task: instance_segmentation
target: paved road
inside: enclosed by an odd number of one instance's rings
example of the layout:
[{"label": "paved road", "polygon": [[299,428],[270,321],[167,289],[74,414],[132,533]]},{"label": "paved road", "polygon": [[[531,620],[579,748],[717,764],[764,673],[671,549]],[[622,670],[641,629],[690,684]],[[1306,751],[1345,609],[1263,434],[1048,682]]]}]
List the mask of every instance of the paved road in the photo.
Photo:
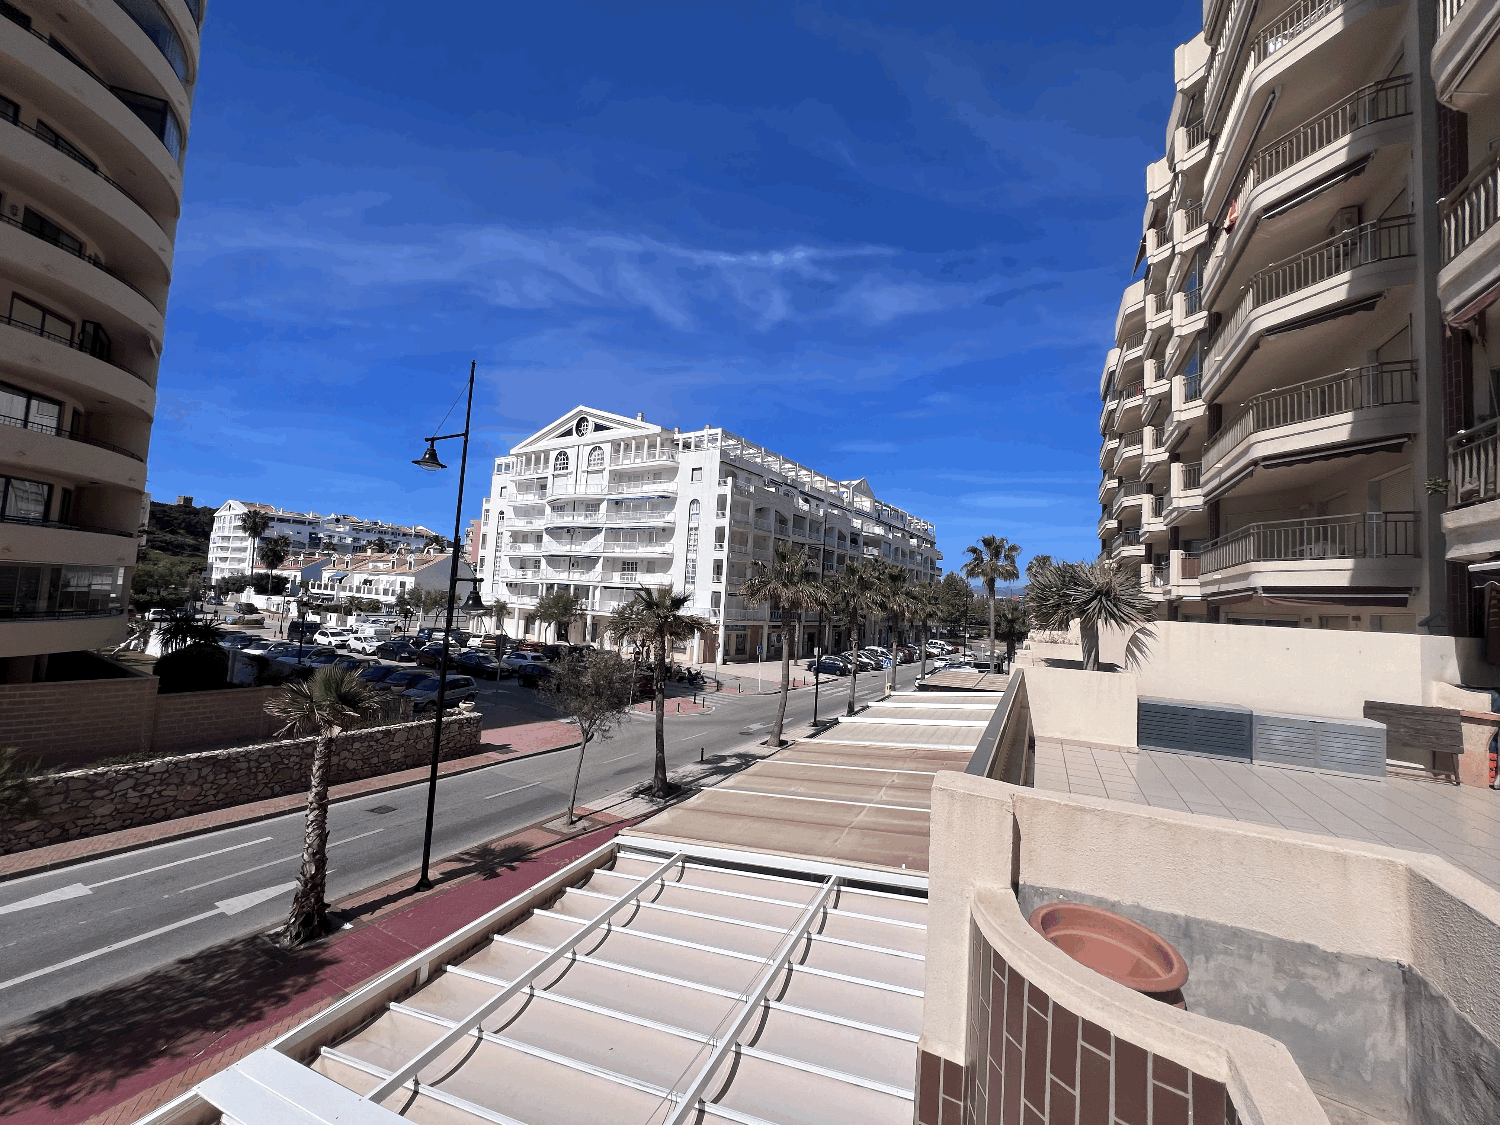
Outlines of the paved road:
[{"label": "paved road", "polygon": [[[69,999],[113,985],[224,941],[277,926],[288,906],[300,857],[303,817],[299,812],[0,884],[0,1028]],[[452,856],[563,811],[577,757],[566,750],[440,780],[433,856]],[[408,872],[420,865],[426,783],[334,804],[331,809],[329,897],[332,901]],[[776,697],[732,694],[712,696],[713,712],[697,715],[667,715],[669,769],[697,759],[701,746],[711,755],[745,745],[754,734],[764,737],[775,715]],[[609,740],[590,747],[580,787],[580,804],[614,793],[649,778],[655,742],[651,716],[634,716]],[[820,715],[841,713],[848,681],[825,682]],[[788,721],[803,724],[812,717],[812,692],[798,691],[788,699]],[[860,677],[860,698],[881,694],[881,676]],[[911,687],[915,669],[900,668],[898,688]],[[516,688],[507,684],[494,689],[497,703]]]}]

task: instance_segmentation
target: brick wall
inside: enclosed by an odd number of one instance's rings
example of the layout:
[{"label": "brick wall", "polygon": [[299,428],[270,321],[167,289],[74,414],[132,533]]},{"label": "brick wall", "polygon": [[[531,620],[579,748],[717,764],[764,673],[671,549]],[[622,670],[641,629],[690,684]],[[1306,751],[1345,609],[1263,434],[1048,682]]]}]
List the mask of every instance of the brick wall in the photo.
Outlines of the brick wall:
[{"label": "brick wall", "polygon": [[169,754],[261,742],[273,737],[280,724],[265,711],[265,703],[280,690],[271,686],[161,695],[156,698],[154,726],[150,747],[156,753]]},{"label": "brick wall", "polygon": [[16,747],[23,762],[39,761],[41,768],[55,768],[103,758],[142,752],[150,749],[156,713],[158,681],[152,676],[107,680],[88,680],[0,685],[0,746]]},{"label": "brick wall", "polygon": [[[0,812],[0,855],[305,791],[316,738],[303,738],[48,775],[31,780],[30,793],[40,811],[26,820]],[[340,737],[334,751],[332,784],[418,767],[431,761],[432,720],[356,730]],[[453,713],[444,720],[442,759],[465,757],[478,751],[481,715]]]}]

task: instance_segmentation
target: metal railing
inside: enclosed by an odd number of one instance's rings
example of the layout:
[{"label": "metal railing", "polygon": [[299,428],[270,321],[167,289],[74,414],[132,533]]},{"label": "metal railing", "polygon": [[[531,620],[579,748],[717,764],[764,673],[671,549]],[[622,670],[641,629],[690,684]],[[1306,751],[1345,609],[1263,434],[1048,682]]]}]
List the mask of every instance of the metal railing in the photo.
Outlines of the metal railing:
[{"label": "metal railing", "polygon": [[95,534],[103,534],[135,539],[140,533],[136,531],[121,531],[109,528],[75,524],[0,513],[0,522],[37,527],[42,527]]},{"label": "metal railing", "polygon": [[1250,524],[1208,543],[1202,548],[1202,568],[1207,574],[1256,561],[1294,561],[1419,556],[1419,512],[1372,512]]},{"label": "metal railing", "polygon": [[1185,126],[1187,150],[1190,151],[1210,138],[1207,132],[1207,121],[1201,118],[1196,121]]},{"label": "metal railing", "polygon": [[1204,460],[1211,465],[1215,464],[1252,434],[1339,414],[1393,404],[1413,404],[1417,402],[1417,366],[1415,361],[1405,360],[1352,368],[1332,376],[1265,392],[1250,399],[1245,412],[1214,436],[1205,449]]},{"label": "metal railing", "polygon": [[122,606],[116,605],[90,609],[79,609],[65,610],[61,609],[21,611],[0,607],[0,620],[10,621],[23,620],[71,620],[112,617],[122,615],[125,611]]},{"label": "metal railing", "polygon": [[1203,204],[1199,202],[1189,204],[1183,208],[1184,222],[1184,235],[1190,233],[1202,226],[1204,221]]},{"label": "metal railing", "polygon": [[1152,497],[1152,513],[1154,517],[1159,519],[1163,517],[1166,497],[1162,494],[1158,494]]},{"label": "metal railing", "polygon": [[1440,201],[1444,264],[1450,262],[1500,220],[1500,148],[1497,148]]},{"label": "metal railing", "polygon": [[127,449],[102,440],[90,438],[68,432],[53,425],[42,425],[6,415],[0,415],[0,425],[21,428],[89,445],[122,455],[144,464],[144,458]]},{"label": "metal railing", "polygon": [[1184,377],[1184,401],[1189,402],[1201,400],[1201,372],[1195,372]]},{"label": "metal railing", "polygon": [[59,237],[50,236],[40,231],[27,228],[22,220],[15,219],[7,215],[0,215],[1,221],[57,248],[92,266],[134,291],[156,309],[156,303],[144,291],[115,271],[104,265],[97,255],[84,254],[81,243],[77,249]]},{"label": "metal railing", "polygon": [[1110,551],[1118,550],[1124,547],[1140,545],[1141,527],[1125,528],[1109,540]]},{"label": "metal railing", "polygon": [[1192,289],[1183,291],[1184,303],[1184,316],[1192,316],[1202,311],[1202,294],[1201,287],[1196,287]]},{"label": "metal railing", "polygon": [[1500,439],[1500,419],[1495,419],[1448,437],[1448,503],[1451,508],[1494,499],[1500,496]]},{"label": "metal railing", "polygon": [[1280,262],[1270,265],[1253,275],[1245,287],[1242,298],[1216,338],[1214,358],[1220,359],[1235,337],[1236,331],[1256,308],[1371,262],[1412,256],[1415,216],[1408,215],[1390,219],[1373,221],[1341,233]]},{"label": "metal railing", "polygon": [[1123,482],[1120,487],[1120,497],[1124,498],[1137,496],[1150,493],[1151,487],[1148,483],[1139,480]]},{"label": "metal railing", "polygon": [[1169,585],[1170,565],[1170,559],[1153,560],[1151,575],[1151,586],[1155,588],[1163,588]]},{"label": "metal railing", "polygon": [[96,164],[55,132],[47,133],[23,123],[17,119],[0,118],[0,120],[9,120],[13,125],[60,152],[80,165],[86,168],[112,187],[155,221],[148,209],[126,190],[123,186],[101,171]]},{"label": "metal railing", "polygon": [[149,386],[151,385],[147,379],[136,372],[108,358],[96,354],[95,350],[85,344],[81,332],[79,341],[75,343],[72,338],[49,332],[26,322],[4,315],[0,315],[0,324],[7,325],[51,341],[69,349],[79,351],[128,374]]},{"label": "metal railing", "polygon": [[618,467],[661,462],[676,462],[678,458],[677,451],[668,449],[624,452],[617,452],[612,455],[610,461],[610,467]]},{"label": "metal railing", "polygon": [[1438,29],[1439,35],[1457,16],[1466,0],[1438,0]]},{"label": "metal railing", "polygon": [[1149,228],[1146,233],[1148,253],[1153,253],[1172,242],[1172,238],[1170,226],[1165,224],[1160,227]]},{"label": "metal railing", "polygon": [[1182,487],[1185,490],[1201,488],[1201,462],[1182,463],[1181,477]]},{"label": "metal railing", "polygon": [[1145,338],[1145,332],[1143,330],[1126,337],[1121,343],[1120,348],[1122,352],[1128,352],[1143,345]]},{"label": "metal railing", "polygon": [[1247,182],[1249,186],[1275,176],[1368,124],[1407,115],[1412,112],[1410,95],[1411,75],[1401,75],[1362,87],[1261,148],[1252,158],[1247,171]]},{"label": "metal railing", "polygon": [[1138,449],[1142,446],[1144,430],[1137,430],[1120,436],[1121,447],[1126,451]]},{"label": "metal railing", "polygon": [[1124,389],[1121,393],[1119,401],[1126,401],[1130,399],[1138,397],[1144,394],[1144,381],[1137,381]]},{"label": "metal railing", "polygon": [[1259,32],[1251,44],[1251,66],[1258,65],[1283,48],[1317,23],[1342,6],[1343,0],[1299,0],[1276,17]]}]

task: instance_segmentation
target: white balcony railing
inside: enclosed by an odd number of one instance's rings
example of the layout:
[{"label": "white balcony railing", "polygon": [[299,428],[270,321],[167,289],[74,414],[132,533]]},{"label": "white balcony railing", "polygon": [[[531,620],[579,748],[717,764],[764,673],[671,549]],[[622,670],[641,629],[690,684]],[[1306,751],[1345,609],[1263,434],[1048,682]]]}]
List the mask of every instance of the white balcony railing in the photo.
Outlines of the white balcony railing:
[{"label": "white balcony railing", "polygon": [[610,458],[610,467],[614,467],[658,463],[675,463],[678,459],[677,451],[669,449],[650,449],[630,451],[615,451]]},{"label": "white balcony railing", "polygon": [[1497,148],[1441,201],[1441,211],[1444,264],[1448,263],[1500,220],[1500,148]]},{"label": "white balcony railing", "polygon": [[1500,499],[1500,426],[1499,418],[1460,432],[1448,439],[1448,503],[1451,508]]},{"label": "white balcony railing", "polygon": [[1251,562],[1329,560],[1392,557],[1415,557],[1419,555],[1420,514],[1416,512],[1372,512],[1250,524],[1210,542],[1202,548],[1202,572],[1212,573]]},{"label": "white balcony railing", "polygon": [[1455,19],[1466,0],[1438,0],[1438,31],[1439,35]]}]

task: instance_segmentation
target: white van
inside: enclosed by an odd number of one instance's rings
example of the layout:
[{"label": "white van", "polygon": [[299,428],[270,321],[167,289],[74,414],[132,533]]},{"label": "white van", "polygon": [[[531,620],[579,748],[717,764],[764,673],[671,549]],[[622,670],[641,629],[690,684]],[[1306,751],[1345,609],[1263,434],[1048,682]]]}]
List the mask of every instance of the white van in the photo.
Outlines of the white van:
[{"label": "white van", "polygon": [[348,646],[351,651],[368,654],[373,652],[379,645],[391,640],[394,634],[391,629],[383,625],[360,625],[353,630]]}]

